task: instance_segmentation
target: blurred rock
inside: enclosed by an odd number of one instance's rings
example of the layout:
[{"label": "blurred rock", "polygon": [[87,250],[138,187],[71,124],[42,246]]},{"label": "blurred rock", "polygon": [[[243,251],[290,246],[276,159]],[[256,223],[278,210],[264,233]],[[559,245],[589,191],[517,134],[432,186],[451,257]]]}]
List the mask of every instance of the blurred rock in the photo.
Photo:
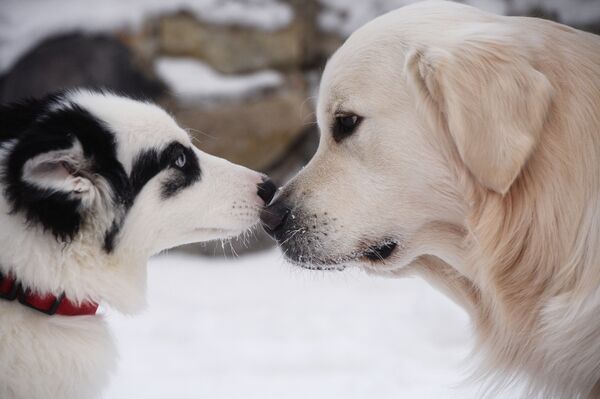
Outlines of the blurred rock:
[{"label": "blurred rock", "polygon": [[[160,46],[159,39],[159,28],[157,18],[149,18],[142,23],[137,29],[130,29],[124,28],[114,32],[114,36],[124,45],[133,52],[135,59],[139,60],[145,65],[149,65],[158,55]],[[152,69],[150,65],[149,69]]]},{"label": "blurred rock", "polygon": [[76,87],[99,88],[107,88],[117,92],[136,97],[154,99],[158,98],[165,90],[164,84],[157,79],[149,62],[140,59],[116,38],[105,35],[89,35],[73,33],[47,39],[21,57],[17,63],[4,75],[0,89],[0,102],[8,102],[31,96],[40,96],[58,90]]},{"label": "blurred rock", "polygon": [[182,102],[171,99],[162,104],[172,113],[182,126],[189,128],[195,143],[205,151],[257,170],[266,171],[274,164],[284,157],[294,142],[304,133],[306,125],[312,122],[312,110],[302,83],[290,82],[282,88],[242,102],[219,103],[212,106]]},{"label": "blurred rock", "polygon": [[[294,11],[296,20],[299,20],[304,28],[302,33],[303,57],[300,67],[303,71],[310,70],[321,69],[324,65],[326,61],[332,54],[329,37],[322,32],[318,26],[318,15],[322,12],[323,7],[319,0],[282,0],[290,4]],[[336,50],[339,45],[333,49]]]},{"label": "blurred rock", "polygon": [[265,171],[278,186],[282,186],[300,170],[304,166],[310,161],[317,149],[319,141],[319,132],[316,124],[312,124],[305,128],[295,141],[290,143],[288,148],[279,159],[268,167]]},{"label": "blurred rock", "polygon": [[225,73],[241,73],[265,69],[288,69],[295,68],[303,62],[303,36],[306,29],[301,20],[296,19],[288,26],[282,29],[271,31],[247,27],[216,25],[199,21],[192,15],[186,12],[181,12],[176,14],[162,17],[159,26],[159,36],[160,50],[163,54],[172,55],[195,57],[203,60],[219,71]]}]

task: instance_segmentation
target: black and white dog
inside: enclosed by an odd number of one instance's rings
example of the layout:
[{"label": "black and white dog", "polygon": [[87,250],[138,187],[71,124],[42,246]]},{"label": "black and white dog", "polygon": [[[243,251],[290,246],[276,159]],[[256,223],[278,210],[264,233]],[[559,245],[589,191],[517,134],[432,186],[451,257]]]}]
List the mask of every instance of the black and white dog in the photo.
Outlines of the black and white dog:
[{"label": "black and white dog", "polygon": [[260,174],[199,151],[192,144],[188,136],[165,111],[154,105],[109,94],[78,90],[0,107],[0,297],[0,361],[0,399],[91,398],[100,395],[116,362],[116,350],[105,322],[96,312],[99,302],[124,313],[134,313],[145,307],[146,263],[149,256],[167,248],[181,244],[235,236],[256,224],[262,207],[274,195],[275,187]]}]

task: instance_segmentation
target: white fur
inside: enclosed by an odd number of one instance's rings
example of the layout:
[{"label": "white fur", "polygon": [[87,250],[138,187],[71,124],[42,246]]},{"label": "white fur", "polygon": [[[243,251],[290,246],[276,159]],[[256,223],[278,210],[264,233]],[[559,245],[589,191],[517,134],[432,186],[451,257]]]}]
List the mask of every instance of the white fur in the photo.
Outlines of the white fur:
[{"label": "white fur", "polygon": [[[93,220],[68,243],[61,242],[39,227],[28,226],[20,213],[12,214],[4,197],[0,196],[0,265],[2,273],[13,272],[24,284],[44,293],[64,294],[75,301],[93,300],[125,313],[137,313],[145,307],[146,277],[146,262],[149,256],[170,247],[193,242],[232,237],[256,224],[262,201],[257,194],[257,184],[261,182],[262,175],[195,149],[203,173],[200,180],[171,198],[161,199],[160,184],[167,171],[155,176],[141,191],[127,216],[113,252],[107,253],[103,248],[103,235],[114,216],[111,205],[110,190],[100,178],[91,187],[84,179],[59,181],[64,172],[56,165],[44,165],[49,160],[43,154],[25,165],[24,178],[35,184],[87,196],[85,205],[95,210]],[[98,397],[117,363],[115,346],[102,316],[50,317],[14,302],[0,301],[0,399],[80,399]],[[129,174],[135,154],[143,149],[154,148],[158,150],[174,140],[188,146],[192,145],[188,136],[166,112],[156,106],[110,95],[78,91],[70,94],[59,107],[80,106],[99,118],[115,133],[118,149],[118,158]],[[0,160],[9,153],[15,142],[10,142],[0,149]],[[55,160],[62,154],[53,154],[50,159]]]}]

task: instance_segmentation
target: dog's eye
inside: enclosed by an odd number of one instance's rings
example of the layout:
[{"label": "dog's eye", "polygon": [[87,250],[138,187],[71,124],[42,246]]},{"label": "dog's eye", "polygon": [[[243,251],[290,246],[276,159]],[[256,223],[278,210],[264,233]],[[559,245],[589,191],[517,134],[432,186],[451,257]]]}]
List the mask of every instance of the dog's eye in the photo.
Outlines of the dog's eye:
[{"label": "dog's eye", "polygon": [[333,136],[335,141],[339,142],[346,137],[352,134],[356,129],[361,122],[363,118],[357,115],[353,114],[343,114],[341,115],[336,115],[333,128]]},{"label": "dog's eye", "polygon": [[186,160],[187,161],[185,153],[181,152],[177,157],[175,160],[174,164],[179,168],[183,168],[186,164]]}]

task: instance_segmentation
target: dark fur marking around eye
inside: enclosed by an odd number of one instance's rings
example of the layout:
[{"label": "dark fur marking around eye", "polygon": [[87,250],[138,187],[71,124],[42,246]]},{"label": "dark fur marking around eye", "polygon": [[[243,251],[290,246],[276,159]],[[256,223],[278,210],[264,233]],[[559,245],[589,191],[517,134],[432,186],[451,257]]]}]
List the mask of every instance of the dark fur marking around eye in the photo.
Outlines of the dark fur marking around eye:
[{"label": "dark fur marking around eye", "polygon": [[[191,149],[186,147],[179,143],[173,142],[160,152],[155,149],[150,149],[141,153],[135,158],[129,178],[130,188],[130,196],[127,208],[128,209],[147,183],[162,171],[168,168],[173,168],[176,172],[163,184],[162,195],[164,199],[176,194],[180,190],[192,184],[196,181],[200,179],[200,168],[197,158]],[[106,233],[104,246],[107,252],[111,252],[114,248],[116,239],[121,227],[121,223],[115,222]],[[176,167],[176,162],[177,158],[182,151],[186,156],[186,163],[183,168]]]},{"label": "dark fur marking around eye", "polygon": [[[163,153],[165,159],[176,172],[168,180],[163,183],[162,192],[162,196],[166,199],[175,195],[183,189],[191,185],[200,179],[201,175],[198,159],[192,150],[179,144],[175,144],[168,147]],[[182,154],[185,161],[181,166],[178,161],[182,159]]]},{"label": "dark fur marking around eye", "polygon": [[[173,172],[162,185],[162,197],[166,199],[176,194],[181,190],[199,180],[201,176],[201,172],[197,157],[191,149],[177,142],[173,142],[160,152],[154,149],[148,150],[142,153],[137,157],[132,170],[131,179],[134,197],[140,192],[147,182],[163,170],[170,168]],[[182,167],[177,166],[177,160],[182,153],[185,154],[186,162]]]},{"label": "dark fur marking around eye", "polygon": [[0,149],[9,142],[14,144],[0,165],[0,177],[5,185],[4,193],[13,213],[22,212],[29,224],[38,225],[49,231],[60,241],[70,241],[80,230],[89,216],[80,199],[70,193],[47,189],[22,180],[23,167],[28,160],[46,152],[71,148],[76,140],[80,143],[84,153],[88,170],[80,171],[93,180],[99,175],[109,183],[115,216],[104,235],[103,248],[110,253],[115,247],[115,242],[134,200],[146,183],[160,172],[168,168],[173,169],[162,183],[161,196],[168,199],[201,178],[200,167],[197,158],[192,149],[174,141],[161,151],[151,149],[137,156],[129,177],[117,157],[117,145],[114,133],[103,123],[86,110],[74,104],[62,105],[66,94],[58,93],[41,99],[0,106]]}]

